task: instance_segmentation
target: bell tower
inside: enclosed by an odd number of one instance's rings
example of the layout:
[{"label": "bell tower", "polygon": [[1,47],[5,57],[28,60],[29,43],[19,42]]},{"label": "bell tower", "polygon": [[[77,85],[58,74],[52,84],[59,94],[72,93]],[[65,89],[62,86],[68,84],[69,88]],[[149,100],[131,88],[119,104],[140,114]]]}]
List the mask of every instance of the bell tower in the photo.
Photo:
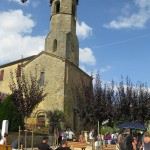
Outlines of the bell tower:
[{"label": "bell tower", "polygon": [[78,3],[78,0],[50,0],[51,8],[50,27],[50,32],[47,37],[45,41],[45,51],[59,57],[66,59],[71,62],[75,65],[78,66],[79,64],[79,47],[78,40],[76,34],[76,11]]}]

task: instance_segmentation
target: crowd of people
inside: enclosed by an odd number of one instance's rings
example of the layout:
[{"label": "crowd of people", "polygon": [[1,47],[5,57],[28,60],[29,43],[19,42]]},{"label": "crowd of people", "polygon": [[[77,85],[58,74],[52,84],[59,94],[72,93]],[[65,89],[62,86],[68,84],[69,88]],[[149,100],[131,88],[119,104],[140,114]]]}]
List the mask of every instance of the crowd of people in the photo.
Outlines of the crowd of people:
[{"label": "crowd of people", "polygon": [[[88,135],[88,139],[85,138],[85,135],[83,131],[81,131],[81,133],[78,138],[75,135],[74,131],[70,130],[72,129],[68,129],[65,131],[59,131],[57,135],[58,135],[58,141],[59,147],[55,150],[70,150],[69,146],[68,148],[67,145],[67,141],[72,141],[87,142],[91,145],[94,143],[96,149],[99,148],[100,148],[101,144],[104,145],[111,144],[115,144],[116,146],[116,150],[150,150],[150,133],[146,131],[147,132],[143,132],[143,134],[139,132],[138,133],[129,129],[121,130],[120,129],[119,133],[115,132],[111,134],[108,132],[106,135],[100,134],[96,136],[95,137],[94,130],[91,130]],[[52,149],[48,143],[49,139],[48,137],[43,137],[42,142],[38,145],[38,149],[41,150],[52,150]],[[6,133],[5,132],[3,136],[0,140],[0,144],[5,145],[7,145],[8,141],[7,143],[8,134]],[[13,141],[11,145],[12,146],[12,150],[18,150],[18,139],[17,139]],[[23,138],[21,138],[20,143],[21,150],[23,150]]]},{"label": "crowd of people", "polygon": [[118,140],[116,144],[117,148],[117,150],[150,150],[150,133],[146,131],[147,132],[143,133],[145,132],[141,133],[140,132],[138,133],[129,129],[125,129],[127,130],[120,130],[119,134],[118,135]]},{"label": "crowd of people", "polygon": [[100,134],[96,136],[94,135],[94,131],[92,130],[89,134],[89,142],[95,141],[95,147],[96,149],[100,148],[101,144],[103,145],[114,144],[116,145],[116,150],[150,150],[150,133],[148,132],[147,131],[142,133],[140,132],[137,133],[135,130],[127,129],[122,129],[118,132],[120,133],[115,132],[111,134],[109,132],[105,135],[101,134],[100,136]]}]

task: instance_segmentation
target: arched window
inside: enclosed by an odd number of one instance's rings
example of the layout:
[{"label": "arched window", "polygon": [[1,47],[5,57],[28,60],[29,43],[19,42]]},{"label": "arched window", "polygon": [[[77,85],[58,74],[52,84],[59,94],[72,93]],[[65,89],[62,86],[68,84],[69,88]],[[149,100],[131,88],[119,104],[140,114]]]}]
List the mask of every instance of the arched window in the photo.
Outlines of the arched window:
[{"label": "arched window", "polygon": [[38,118],[38,124],[40,127],[44,127],[45,125],[45,116],[44,115],[40,115],[36,118]]},{"label": "arched window", "polygon": [[55,38],[53,45],[53,52],[57,51],[57,40]]},{"label": "arched window", "polygon": [[60,12],[60,2],[59,1],[55,3],[55,12],[58,13]]},{"label": "arched window", "polygon": [[72,15],[75,16],[76,14],[76,9],[75,5],[72,5]]}]

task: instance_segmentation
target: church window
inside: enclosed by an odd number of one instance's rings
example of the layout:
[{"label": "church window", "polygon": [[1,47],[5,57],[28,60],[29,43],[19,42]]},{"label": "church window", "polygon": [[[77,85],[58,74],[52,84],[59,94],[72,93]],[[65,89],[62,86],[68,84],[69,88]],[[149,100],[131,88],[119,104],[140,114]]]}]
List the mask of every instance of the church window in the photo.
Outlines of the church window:
[{"label": "church window", "polygon": [[45,72],[41,72],[40,79],[39,83],[40,83],[41,86],[44,85],[45,79]]},{"label": "church window", "polygon": [[57,51],[57,40],[55,38],[53,45],[53,52]]},{"label": "church window", "polygon": [[43,115],[39,115],[38,118],[38,124],[40,127],[44,127],[45,125],[45,116]]},{"label": "church window", "polygon": [[4,74],[4,70],[1,70],[0,73],[0,81],[3,81]]},{"label": "church window", "polygon": [[76,10],[75,5],[72,5],[72,15],[75,16],[76,14]]},{"label": "church window", "polygon": [[60,2],[56,2],[55,5],[55,12],[58,13],[60,12]]},{"label": "church window", "polygon": [[21,77],[21,65],[18,65],[17,72],[17,76],[20,77]]}]

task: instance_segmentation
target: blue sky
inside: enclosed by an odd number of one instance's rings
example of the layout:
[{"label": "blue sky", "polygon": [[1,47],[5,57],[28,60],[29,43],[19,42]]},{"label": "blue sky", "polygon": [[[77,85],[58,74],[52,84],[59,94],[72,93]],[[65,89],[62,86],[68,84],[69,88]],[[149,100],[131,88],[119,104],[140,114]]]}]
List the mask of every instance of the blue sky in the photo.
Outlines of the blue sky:
[{"label": "blue sky", "polygon": [[[77,13],[77,34],[80,44],[80,68],[81,68],[88,73],[99,71],[103,81],[108,82],[112,80],[119,82],[122,74],[125,78],[127,74],[134,83],[138,81],[147,82],[150,86],[150,0],[79,0],[79,3]],[[20,3],[20,0],[1,0],[0,3],[0,65],[15,60],[25,57],[40,53],[44,48],[44,40],[49,31],[50,21],[49,23],[50,13],[49,0],[30,0],[25,4]]]}]

